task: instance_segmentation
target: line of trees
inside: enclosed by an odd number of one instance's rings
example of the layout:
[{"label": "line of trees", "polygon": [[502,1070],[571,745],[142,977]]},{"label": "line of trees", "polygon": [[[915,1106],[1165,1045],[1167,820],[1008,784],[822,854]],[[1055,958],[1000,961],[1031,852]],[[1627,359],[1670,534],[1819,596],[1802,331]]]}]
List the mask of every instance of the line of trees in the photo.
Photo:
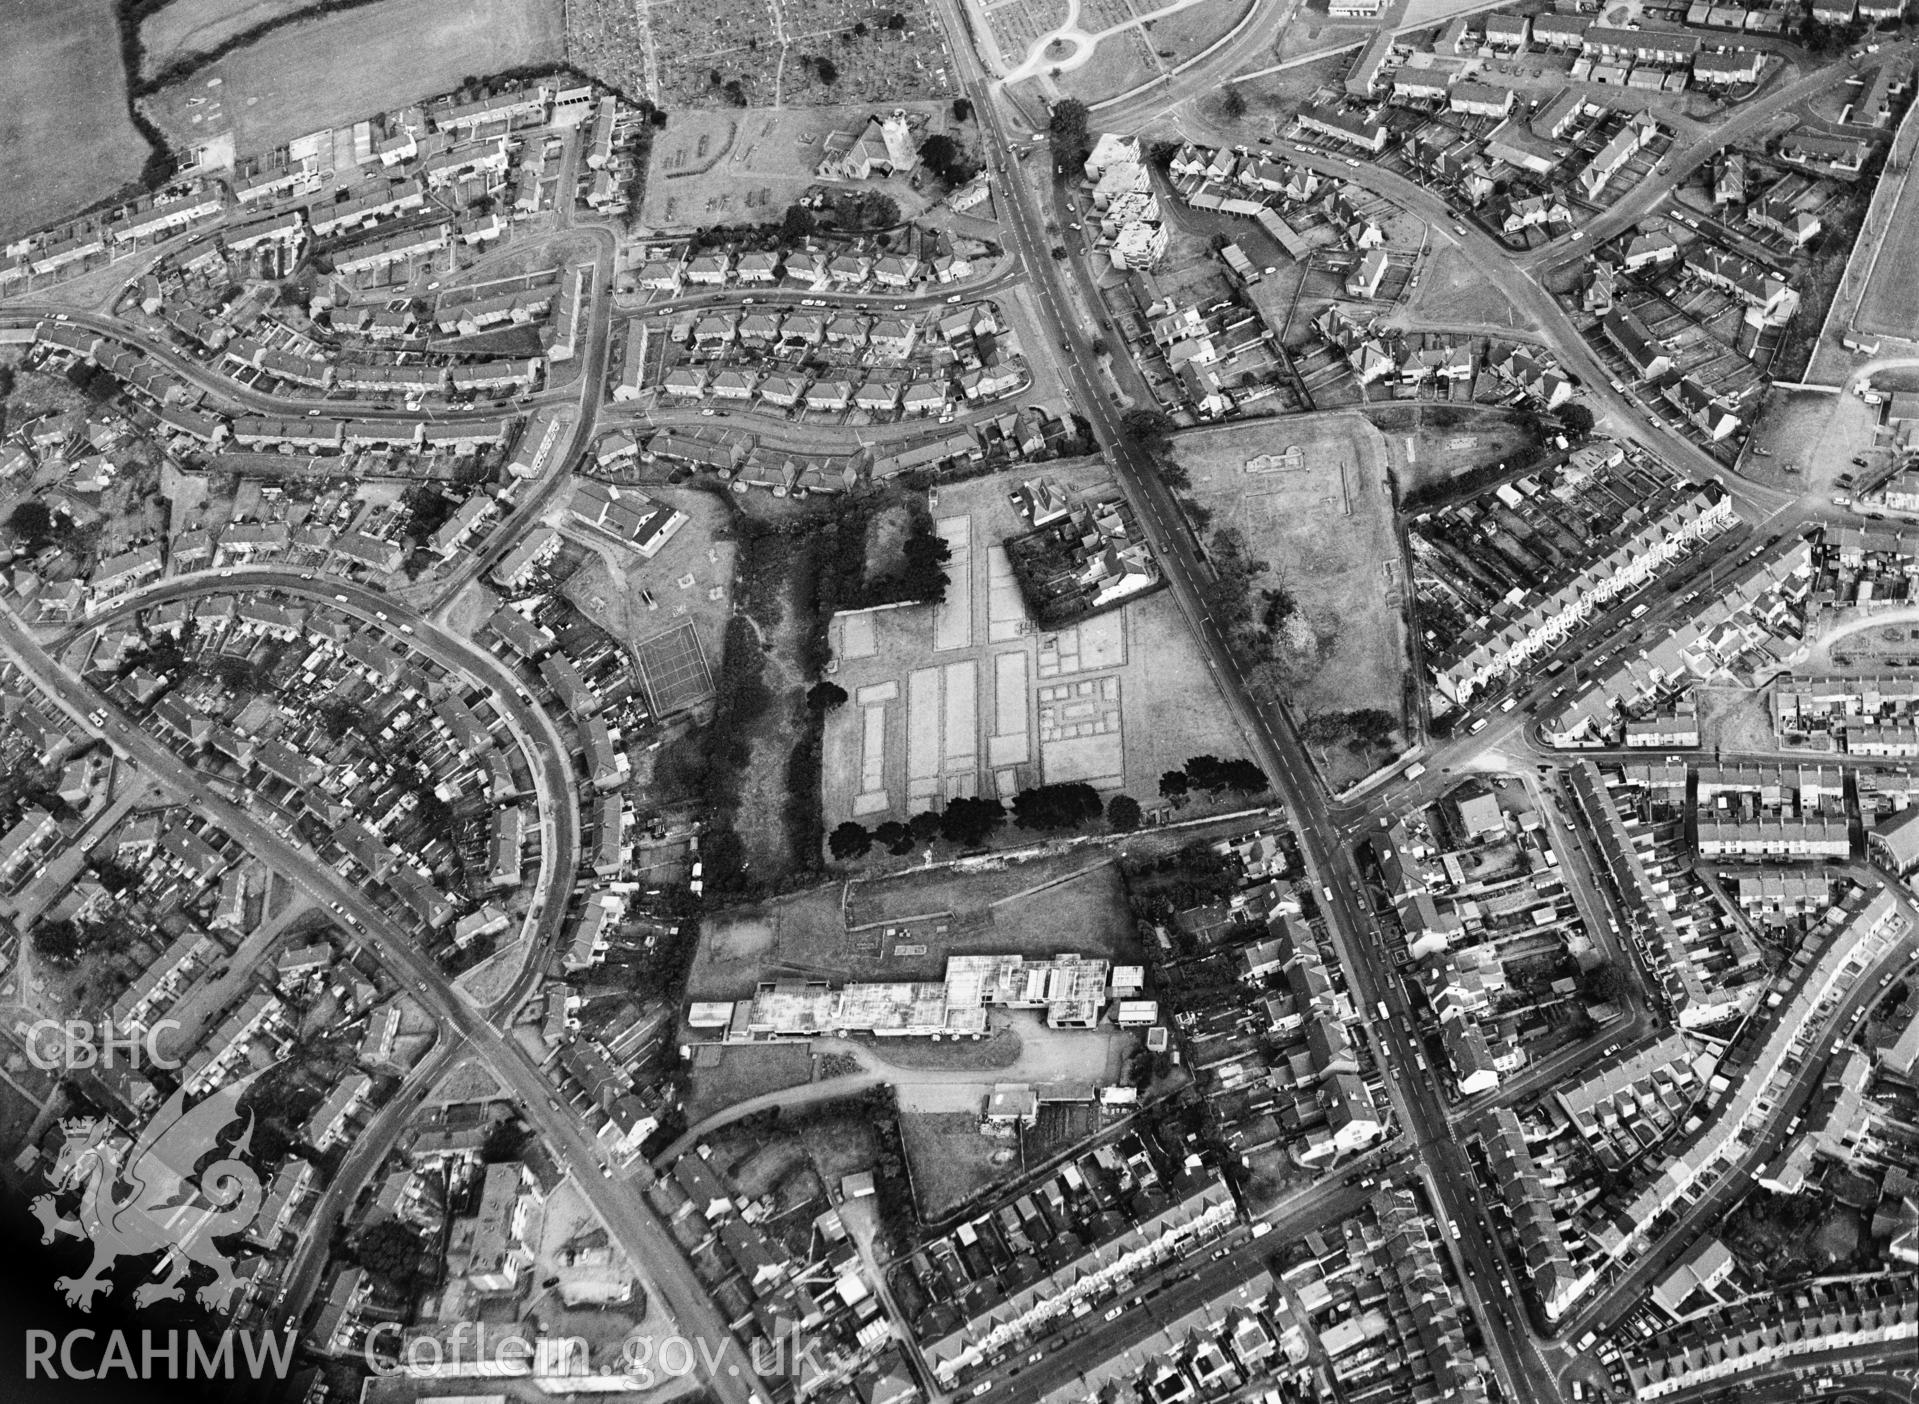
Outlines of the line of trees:
[{"label": "line of trees", "polygon": [[1196,791],[1216,797],[1229,791],[1246,796],[1265,793],[1270,787],[1267,777],[1256,763],[1242,758],[1224,760],[1208,754],[1189,758],[1182,769],[1163,772],[1159,784],[1159,794],[1177,807],[1182,807]]},{"label": "line of trees", "polygon": [[1142,808],[1132,797],[1120,793],[1104,803],[1092,785],[1074,782],[1030,788],[1015,795],[1010,809],[997,798],[961,797],[949,801],[943,812],[924,811],[907,821],[887,820],[871,830],[851,819],[841,824],[828,836],[828,850],[836,861],[862,859],[877,848],[898,857],[941,840],[962,848],[979,847],[1010,820],[1019,828],[1042,831],[1074,831],[1104,816],[1113,832],[1129,832],[1140,827]]}]

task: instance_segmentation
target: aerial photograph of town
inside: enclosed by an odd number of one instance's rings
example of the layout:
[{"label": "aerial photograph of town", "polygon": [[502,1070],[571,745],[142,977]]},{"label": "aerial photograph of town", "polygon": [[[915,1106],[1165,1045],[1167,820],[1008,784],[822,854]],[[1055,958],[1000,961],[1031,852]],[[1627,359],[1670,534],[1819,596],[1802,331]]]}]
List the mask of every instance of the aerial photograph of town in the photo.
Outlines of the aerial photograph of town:
[{"label": "aerial photograph of town", "polygon": [[1786,1404],[1919,1404],[1919,1],[1843,0],[7,0],[0,8],[0,1290],[0,1400],[8,1404]]}]

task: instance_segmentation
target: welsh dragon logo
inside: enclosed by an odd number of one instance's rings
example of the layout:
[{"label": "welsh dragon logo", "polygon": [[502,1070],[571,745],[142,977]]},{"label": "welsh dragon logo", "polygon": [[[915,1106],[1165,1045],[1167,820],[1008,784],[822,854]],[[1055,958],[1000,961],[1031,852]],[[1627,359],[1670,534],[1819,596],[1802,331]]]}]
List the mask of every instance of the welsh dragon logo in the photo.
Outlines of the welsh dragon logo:
[{"label": "welsh dragon logo", "polygon": [[[224,1309],[238,1284],[227,1256],[215,1244],[215,1238],[246,1230],[258,1213],[263,1195],[257,1174],[239,1158],[251,1143],[252,1116],[233,1146],[195,1176],[195,1163],[243,1118],[237,1104],[259,1073],[226,1085],[186,1110],[184,1089],[175,1092],[148,1123],[130,1150],[112,1122],[88,1116],[62,1121],[65,1138],[50,1176],[56,1190],[36,1197],[29,1207],[42,1224],[44,1244],[63,1234],[92,1241],[94,1255],[85,1275],[56,1280],[69,1305],[91,1312],[93,1296],[113,1291],[105,1275],[120,1258],[164,1252],[162,1280],[141,1285],[133,1294],[136,1306],[183,1299],[182,1280],[195,1263],[212,1271],[214,1279],[198,1289],[198,1302],[212,1310]],[[56,1206],[56,1198],[78,1189],[77,1215],[65,1218]]]}]

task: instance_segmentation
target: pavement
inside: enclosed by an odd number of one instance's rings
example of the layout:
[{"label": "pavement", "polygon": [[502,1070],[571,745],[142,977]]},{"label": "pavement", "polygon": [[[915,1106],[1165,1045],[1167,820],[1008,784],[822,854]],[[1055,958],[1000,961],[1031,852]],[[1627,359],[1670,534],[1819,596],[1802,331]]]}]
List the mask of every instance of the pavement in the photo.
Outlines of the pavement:
[{"label": "pavement", "polygon": [[[1084,265],[1050,259],[1046,211],[1031,202],[1023,180],[1013,180],[1005,187],[1004,227],[1045,312],[1054,317],[1068,354],[1067,377],[1151,543],[1170,588],[1257,759],[1289,808],[1328,927],[1362,1009],[1384,999],[1397,1017],[1406,1014],[1405,999],[1379,940],[1350,851],[1335,842],[1336,828],[1309,758],[1287,714],[1255,705],[1219,627],[1199,593],[1209,574],[1179,506],[1151,463],[1122,432],[1116,407],[1097,381],[1090,344],[1098,332],[1075,309],[1080,298],[1098,307],[1096,289],[1067,287],[1068,268],[1084,279]],[[1469,1165],[1451,1130],[1434,1077],[1415,1062],[1409,1018],[1398,1017],[1374,1029],[1388,1051],[1385,1088],[1400,1123],[1437,1169],[1428,1183],[1446,1221],[1475,1228],[1450,1240],[1479,1321],[1493,1347],[1495,1369],[1512,1397],[1526,1404],[1544,1404],[1559,1398],[1550,1369],[1523,1330],[1487,1306],[1486,1296],[1501,1304],[1521,1298],[1507,1283],[1493,1234],[1473,1191]],[[962,85],[975,105],[989,149],[1006,150],[999,109],[964,46],[956,45]],[[1450,222],[1436,196],[1400,181],[1407,193]],[[1540,296],[1561,323],[1566,319],[1541,291]],[[1056,215],[1066,192],[1055,187]],[[947,12],[956,0],[940,0]]]},{"label": "pavement", "polygon": [[[737,1362],[705,1381],[724,1404],[766,1399],[750,1381],[750,1362],[668,1231],[630,1176],[615,1177],[613,1168],[578,1118],[563,1106],[548,1075],[484,1013],[460,998],[434,961],[418,950],[409,931],[395,923],[355,885],[245,809],[224,800],[184,761],[133,725],[123,710],[56,664],[10,609],[0,609],[0,650],[55,703],[82,722],[91,711],[107,712],[106,732],[114,749],[188,802],[223,832],[288,876],[308,897],[341,914],[365,950],[437,1020],[442,1038],[469,1047],[519,1103],[530,1128],[543,1139],[608,1230],[609,1235],[685,1335],[697,1341],[706,1354]],[[432,639],[416,626],[415,646],[428,646]]]},{"label": "pavement", "polygon": [[243,566],[167,578],[127,593],[111,608],[92,616],[83,627],[89,630],[172,600],[247,589],[269,591],[341,614],[386,635],[386,642],[401,652],[419,651],[452,673],[488,691],[531,765],[543,830],[540,867],[533,889],[534,938],[524,968],[493,1009],[508,1013],[531,992],[558,943],[572,884],[579,865],[580,799],[569,746],[549,714],[528,695],[517,675],[494,655],[438,627],[419,612],[376,590],[274,566]]}]

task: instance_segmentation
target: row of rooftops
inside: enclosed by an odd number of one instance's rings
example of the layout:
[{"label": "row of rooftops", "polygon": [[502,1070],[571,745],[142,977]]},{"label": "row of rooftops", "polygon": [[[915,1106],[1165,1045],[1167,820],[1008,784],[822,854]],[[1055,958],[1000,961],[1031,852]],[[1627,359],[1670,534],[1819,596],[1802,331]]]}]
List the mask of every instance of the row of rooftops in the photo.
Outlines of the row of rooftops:
[{"label": "row of rooftops", "polygon": [[1796,538],[1745,566],[1678,626],[1649,644],[1642,657],[1630,654],[1620,657],[1608,672],[1571,697],[1556,715],[1545,717],[1542,730],[1558,746],[1592,744],[1587,738],[1608,728],[1616,705],[1628,705],[1657,692],[1687,685],[1751,653],[1766,655],[1785,650],[1771,641],[1780,636],[1796,636],[1800,623],[1792,607],[1804,600],[1812,581],[1811,550],[1803,539]]},{"label": "row of rooftops", "polygon": [[1505,1202],[1536,1297],[1549,1319],[1556,1320],[1596,1279],[1596,1270],[1589,1265],[1580,1270],[1573,1265],[1553,1208],[1553,1198],[1534,1159],[1517,1114],[1511,1108],[1496,1108],[1481,1125],[1480,1134],[1491,1169]]},{"label": "row of rooftops", "polygon": [[1107,1002],[1108,962],[1064,955],[1040,962],[1015,955],[957,955],[948,957],[944,980],[848,984],[837,989],[822,981],[774,981],[761,983],[751,999],[735,1002],[695,1002],[688,1012],[689,1027],[714,1032],[731,1041],[860,1032],[886,1036],[978,1035],[986,1031],[988,1007],[1045,1009],[1049,1027],[1090,1028],[1099,1022]]},{"label": "row of rooftops", "polygon": [[1732,944],[1725,970],[1712,970],[1697,959],[1669,908],[1659,877],[1650,871],[1640,839],[1644,833],[1618,793],[1591,761],[1581,760],[1571,771],[1568,782],[1593,834],[1600,855],[1615,884],[1635,913],[1636,930],[1655,949],[1661,982],[1683,1025],[1712,1021],[1748,1005],[1754,993],[1750,980],[1734,986],[1727,979],[1736,972],[1752,973],[1760,964],[1760,952],[1742,927],[1730,926],[1726,937]]},{"label": "row of rooftops", "polygon": [[[376,138],[371,121],[338,131],[313,133],[227,177],[235,208],[242,212],[261,203],[325,186],[342,158],[349,166],[400,167],[438,185],[472,169],[474,147],[499,150],[494,165],[504,165],[504,147],[515,121],[530,116],[545,120],[549,102],[556,116],[592,92],[590,85],[541,82],[497,97],[443,106],[447,121],[430,126],[434,108],[414,106],[392,116],[385,139]],[[217,180],[182,180],[100,216],[91,216],[18,238],[0,250],[0,287],[75,265],[114,246],[169,236],[218,221],[229,212],[228,196]],[[328,229],[368,215],[361,211],[339,219],[329,213],[321,217]],[[375,212],[389,212],[377,203],[367,206]],[[248,246],[248,236],[242,233],[238,247]],[[356,195],[347,204],[368,198]]]},{"label": "row of rooftops", "polygon": [[1433,654],[1431,668],[1448,689],[1464,694],[1485,678],[1510,667],[1515,657],[1529,656],[1561,637],[1567,624],[1576,622],[1593,604],[1616,595],[1626,582],[1652,574],[1659,562],[1676,554],[1680,547],[1729,525],[1733,517],[1730,499],[1711,486],[1695,488],[1675,482],[1645,511],[1632,511],[1620,525],[1626,529],[1611,543],[1591,543],[1596,554],[1579,563],[1568,578],[1548,589],[1536,589],[1503,604],[1497,617],[1467,631]]},{"label": "row of rooftops", "polygon": [[1756,1035],[1736,1043],[1718,1074],[1727,1084],[1726,1096],[1709,1111],[1702,1125],[1595,1234],[1595,1243],[1611,1257],[1620,1255],[1695,1181],[1743,1153],[1741,1135],[1761,1099],[1775,1094],[1789,1056],[1804,1045],[1821,1012],[1848,987],[1853,972],[1875,966],[1909,931],[1892,891],[1884,886],[1828,913],[1826,928],[1807,939],[1818,942],[1817,953],[1794,981],[1788,998],[1769,1010]]},{"label": "row of rooftops", "polygon": [[1919,1293],[1904,1283],[1888,1282],[1852,1288],[1817,1301],[1767,1299],[1744,1302],[1689,1322],[1674,1332],[1650,1339],[1627,1359],[1626,1370],[1636,1399],[1649,1400],[1771,1369],[1778,1361],[1891,1342],[1919,1342]]},{"label": "row of rooftops", "polygon": [[[194,392],[135,349],[75,324],[47,321],[36,327],[36,341],[101,366],[153,400],[164,428],[209,445],[231,434],[245,441],[342,447],[346,442],[431,445],[504,440],[510,420],[440,423],[413,421],[286,419],[249,415],[225,416],[187,408],[176,401]],[[541,374],[542,358],[461,364],[376,365],[354,361],[322,361],[266,346],[250,338],[221,339],[222,355],[239,367],[257,369],[302,385],[410,393],[477,392],[530,387]]]},{"label": "row of rooftops", "polygon": [[978,1363],[1045,1323],[1064,1316],[1078,1302],[1095,1303],[1130,1285],[1130,1277],[1178,1256],[1193,1244],[1239,1219],[1233,1196],[1214,1171],[1196,1157],[1190,1157],[1177,1177],[1158,1189],[1145,1189],[1133,1196],[1142,1216],[1130,1221],[1117,1214],[1099,1215],[1099,1227],[1082,1239],[1083,1253],[1046,1272],[1037,1265],[1015,1277],[1013,1287],[991,1280],[980,1282],[968,1316],[935,1313],[928,1323],[937,1334],[922,1334],[921,1346],[937,1377],[945,1384],[965,1377]]}]

